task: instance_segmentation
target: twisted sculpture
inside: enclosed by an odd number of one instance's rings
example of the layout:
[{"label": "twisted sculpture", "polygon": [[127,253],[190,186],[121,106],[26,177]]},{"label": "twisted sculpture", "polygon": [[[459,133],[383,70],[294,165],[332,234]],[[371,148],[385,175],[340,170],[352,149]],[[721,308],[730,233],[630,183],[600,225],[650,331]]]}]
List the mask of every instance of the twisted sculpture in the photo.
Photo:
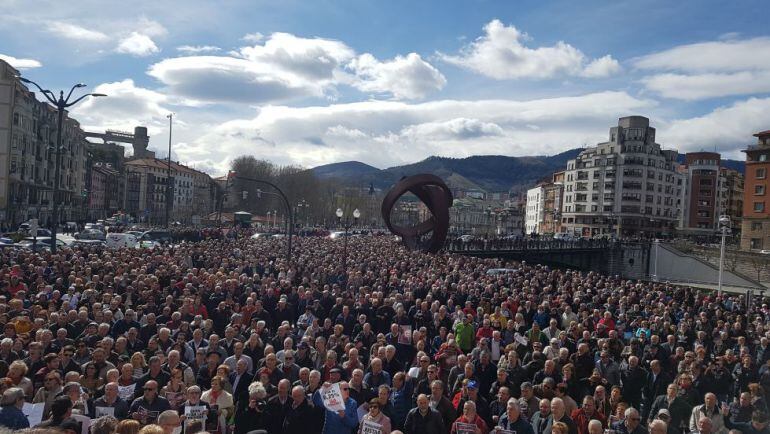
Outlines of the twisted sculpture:
[{"label": "twisted sculpture", "polygon": [[[449,210],[453,202],[453,196],[446,184],[437,176],[429,174],[421,174],[402,178],[388,193],[383,200],[381,209],[383,218],[387,227],[392,233],[401,237],[402,241],[407,248],[414,250],[419,250],[431,253],[436,253],[443,247],[449,228]],[[410,192],[419,198],[432,214],[429,219],[412,227],[395,226],[391,221],[391,214],[398,199],[407,192]],[[430,238],[423,240],[423,236],[432,232]]]}]

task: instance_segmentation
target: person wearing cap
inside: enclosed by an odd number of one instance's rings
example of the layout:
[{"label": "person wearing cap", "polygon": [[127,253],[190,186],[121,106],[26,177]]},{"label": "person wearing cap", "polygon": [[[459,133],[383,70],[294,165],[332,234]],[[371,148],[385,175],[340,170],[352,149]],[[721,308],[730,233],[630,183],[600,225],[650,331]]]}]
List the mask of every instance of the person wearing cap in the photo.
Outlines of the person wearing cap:
[{"label": "person wearing cap", "polygon": [[0,412],[0,426],[4,426],[13,430],[29,428],[29,421],[22,411],[25,401],[25,395],[23,390],[17,387],[7,388],[4,392],[3,391]]},{"label": "person wearing cap", "polygon": [[462,395],[457,407],[458,409],[463,408],[465,403],[470,401],[474,403],[474,414],[478,414],[478,416],[484,420],[486,426],[493,426],[493,421],[489,403],[479,392],[479,383],[475,380],[468,380],[464,387]]}]

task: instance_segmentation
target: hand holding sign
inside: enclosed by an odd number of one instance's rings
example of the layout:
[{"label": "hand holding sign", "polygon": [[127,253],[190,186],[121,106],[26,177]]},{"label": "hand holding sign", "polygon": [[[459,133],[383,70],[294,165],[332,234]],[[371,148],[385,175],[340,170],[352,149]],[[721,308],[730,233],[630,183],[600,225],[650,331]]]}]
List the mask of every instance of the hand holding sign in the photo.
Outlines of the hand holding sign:
[{"label": "hand holding sign", "polygon": [[342,397],[339,383],[335,383],[327,387],[325,383],[321,390],[321,394],[324,406],[327,410],[335,412],[342,413],[341,417],[344,417],[345,404]]}]

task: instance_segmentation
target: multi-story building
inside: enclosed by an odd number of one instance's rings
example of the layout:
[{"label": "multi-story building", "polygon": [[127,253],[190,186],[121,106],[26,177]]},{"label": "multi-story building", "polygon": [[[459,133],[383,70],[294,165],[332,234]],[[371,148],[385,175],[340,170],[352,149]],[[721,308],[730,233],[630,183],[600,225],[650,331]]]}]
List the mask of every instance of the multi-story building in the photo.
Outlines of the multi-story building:
[{"label": "multi-story building", "polygon": [[589,237],[618,235],[622,237],[647,237],[672,235],[678,219],[684,178],[677,170],[677,151],[663,149],[655,141],[655,129],[649,126],[649,119],[641,116],[619,118],[618,126],[610,128],[609,141],[584,150],[574,159],[569,161],[565,172],[563,213],[561,217],[562,231],[576,236]]},{"label": "multi-story building", "polygon": [[723,214],[724,206],[721,196],[720,170],[721,158],[720,154],[712,152],[694,152],[685,154],[685,165],[680,167],[680,172],[686,177],[683,181],[685,194],[679,228],[680,232],[689,233],[712,234],[718,226],[719,216]]},{"label": "multi-story building", "polygon": [[95,163],[91,168],[90,183],[87,193],[89,206],[88,207],[88,217],[91,221],[111,217],[123,208],[124,186],[124,177],[116,170],[111,165],[103,163]]},{"label": "multi-story building", "polygon": [[527,192],[525,231],[526,234],[552,234],[560,232],[561,224],[561,211],[564,182],[564,172],[558,172],[553,175],[551,182],[543,182]]},{"label": "multi-story building", "polygon": [[746,153],[744,192],[741,238],[741,249],[764,250],[770,249],[770,200],[768,200],[768,172],[770,172],[770,130],[754,134],[757,139],[757,144],[749,147],[742,152]]},{"label": "multi-story building", "polygon": [[733,231],[740,231],[742,223],[744,196],[744,175],[736,170],[729,169],[725,167],[720,167],[720,196],[722,213],[730,217]]},{"label": "multi-story building", "polygon": [[169,219],[171,222],[192,223],[195,217],[202,217],[214,211],[214,202],[215,190],[212,179],[206,174],[175,162],[171,162],[171,172],[172,190],[168,191],[168,162],[154,158],[133,159],[126,163],[126,190],[125,203],[126,211],[142,221],[154,224],[161,224],[165,222],[167,196],[171,202]]},{"label": "multi-story building", "polygon": [[37,218],[42,226],[50,226],[56,219],[60,222],[85,220],[87,210],[86,187],[88,180],[88,157],[84,135],[79,123],[65,114],[62,130],[62,139],[60,153],[58,193],[56,198],[58,205],[58,217],[53,216],[53,193],[56,168],[56,140],[58,119],[56,110],[46,102],[38,101],[35,94],[18,80],[18,71],[0,59],[0,221],[5,226],[14,227],[31,218]]}]

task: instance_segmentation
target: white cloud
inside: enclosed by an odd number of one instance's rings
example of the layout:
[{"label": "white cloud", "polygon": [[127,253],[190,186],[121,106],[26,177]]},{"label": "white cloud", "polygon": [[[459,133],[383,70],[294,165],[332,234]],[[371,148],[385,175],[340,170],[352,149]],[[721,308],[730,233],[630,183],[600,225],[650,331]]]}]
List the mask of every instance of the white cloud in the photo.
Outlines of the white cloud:
[{"label": "white cloud", "polygon": [[694,100],[735,95],[744,95],[770,92],[770,69],[765,71],[748,71],[729,73],[719,73],[697,74],[692,75],[668,73],[660,74],[644,77],[642,81],[648,89],[670,98],[686,100]]},{"label": "white cloud", "polygon": [[338,85],[347,84],[368,92],[392,94],[396,98],[422,97],[428,92],[443,86],[446,78],[416,54],[381,62],[367,54],[357,56],[354,50],[342,42],[323,38],[304,38],[286,33],[274,33],[261,44],[243,47],[224,56],[189,56],[165,59],[151,66],[147,72],[167,86],[169,91],[180,98],[208,102],[234,102],[252,104],[274,103],[303,98],[335,98]]},{"label": "white cloud", "polygon": [[[185,161],[221,161],[218,172],[224,172],[230,159],[242,154],[252,154],[283,164],[291,163],[312,166],[338,161],[357,160],[381,167],[413,162],[434,155],[457,157],[482,154],[534,155],[558,152],[588,143],[594,143],[606,139],[608,129],[620,115],[646,113],[655,106],[655,102],[635,98],[623,92],[603,92],[587,95],[526,101],[500,100],[463,101],[444,100],[412,104],[398,101],[374,101],[307,107],[263,106],[255,118],[234,120],[220,124],[192,142],[196,148],[205,150],[209,154],[182,156]],[[547,128],[533,129],[532,125],[547,125]]]},{"label": "white cloud", "polygon": [[145,57],[156,53],[160,51],[158,47],[150,37],[144,34],[136,32],[131,32],[131,34],[121,40],[119,44],[116,48],[116,52],[120,53],[129,54],[138,57]]},{"label": "white cloud", "polygon": [[368,53],[360,56],[352,61],[349,67],[359,77],[352,85],[365,92],[382,93],[390,93],[397,99],[412,99],[423,98],[429,93],[442,89],[447,82],[445,77],[435,67],[424,61],[417,53],[410,53],[406,57],[398,56],[391,60],[381,62]]},{"label": "white cloud", "polygon": [[92,131],[102,131],[106,129],[112,129],[132,131],[135,126],[142,125],[147,126],[151,135],[163,130],[166,124],[165,116],[171,111],[164,106],[168,101],[166,96],[158,92],[136,86],[131,78],[120,81],[101,84],[94,88],[92,92],[103,93],[108,97],[94,98],[89,98],[74,107],[73,116],[81,122],[85,129]]},{"label": "white cloud", "polygon": [[683,45],[641,57],[634,61],[634,67],[645,70],[652,70],[657,72],[642,79],[642,83],[649,89],[665,97],[686,100],[694,100],[735,95],[746,95],[770,92],[770,37],[761,37],[752,39],[740,40],[732,39]]},{"label": "white cloud", "polygon": [[658,128],[659,132],[657,136],[659,140],[679,149],[680,152],[695,151],[705,149],[726,153],[725,157],[744,159],[737,150],[754,143],[753,132],[767,130],[770,123],[770,98],[751,98],[746,100],[736,102],[730,105],[718,108],[707,114],[696,118],[674,120]]},{"label": "white cloud", "polygon": [[84,27],[73,24],[62,22],[53,22],[51,23],[46,23],[44,28],[57,35],[69,39],[91,42],[103,42],[109,40],[109,38],[106,34],[99,31],[88,29]]},{"label": "white cloud", "polygon": [[249,33],[245,35],[240,39],[244,41],[252,43],[257,43],[264,39],[264,35],[262,33],[258,32],[253,32],[255,33]]},{"label": "white cloud", "polygon": [[196,46],[184,45],[176,48],[178,52],[181,52],[186,55],[193,54],[209,53],[221,51],[221,47],[205,45],[201,46]]},{"label": "white cloud", "polygon": [[500,21],[496,19],[484,26],[485,35],[478,38],[473,42],[463,47],[458,55],[439,55],[445,61],[499,80],[523,78],[549,78],[559,76],[603,77],[620,71],[620,64],[609,55],[592,61],[580,50],[562,41],[558,41],[555,45],[535,48],[529,48],[522,43],[529,38],[514,26],[506,26]]},{"label": "white cloud", "polygon": [[16,58],[12,56],[0,54],[0,59],[6,62],[15,68],[20,69],[28,69],[41,67],[42,63],[38,60],[25,58]]},{"label": "white cloud", "polygon": [[634,61],[634,66],[641,69],[656,70],[681,71],[693,73],[714,72],[735,72],[747,70],[763,70],[770,69],[770,37],[763,37],[754,39],[707,42],[678,46],[671,49],[648,55],[639,58]]}]

